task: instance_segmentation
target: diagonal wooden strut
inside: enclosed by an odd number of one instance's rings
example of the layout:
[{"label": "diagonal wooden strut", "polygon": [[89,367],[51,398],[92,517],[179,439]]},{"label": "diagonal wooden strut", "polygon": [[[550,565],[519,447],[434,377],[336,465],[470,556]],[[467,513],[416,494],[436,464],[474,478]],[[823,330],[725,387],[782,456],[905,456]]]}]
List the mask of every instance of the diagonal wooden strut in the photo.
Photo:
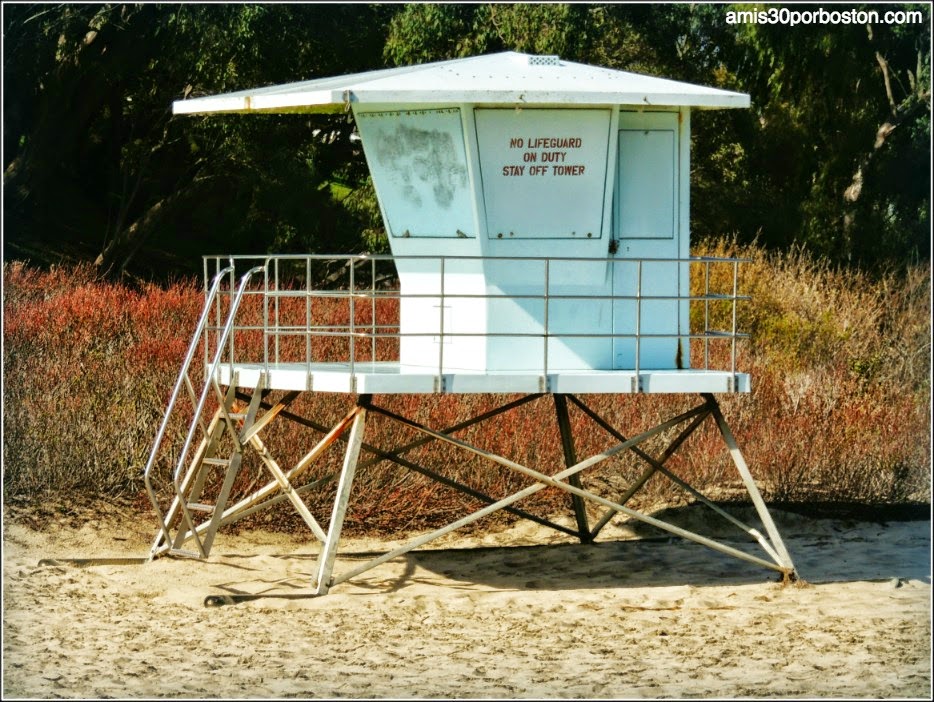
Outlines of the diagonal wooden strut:
[{"label": "diagonal wooden strut", "polygon": [[[279,467],[279,475],[273,470],[274,479],[247,497],[242,499],[232,506],[224,510],[217,523],[217,528],[221,528],[272,504],[273,500],[268,498],[280,491],[282,500],[298,499],[296,489],[292,488],[290,482],[304,471],[330,446],[334,443],[352,422],[356,415],[356,408],[343,417],[294,467],[284,472]],[[184,540],[200,537],[208,529],[208,524],[204,523],[195,527],[193,534],[189,531],[182,534]],[[250,445],[260,453],[266,448],[255,434],[250,437]],[[318,529],[308,525],[319,540],[324,541],[326,536],[324,531],[314,522]],[[163,545],[154,546],[154,556],[163,553],[169,548]],[[283,490],[282,478],[290,488]],[[266,458],[274,463],[270,455]],[[305,517],[300,511],[300,516]]]},{"label": "diagonal wooden strut", "polygon": [[[209,434],[195,455],[207,457],[213,433],[223,434],[233,416],[244,419],[243,429],[233,438],[238,447],[255,449],[274,480],[236,504],[221,511],[230,489],[232,472],[225,479],[217,509],[208,522],[181,524],[174,543],[164,541],[161,529],[152,552],[159,555],[182,541],[195,539],[205,558],[218,528],[257,511],[289,499],[322,544],[313,586],[317,595],[323,595],[336,585],[502,509],[591,541],[614,514],[624,515],[728,555],[794,577],[793,564],[714,397],[705,393],[703,403],[629,439],[573,395],[553,396],[566,467],[552,475],[521,464],[449,435],[543,395],[528,396],[439,431],[374,404],[370,395],[359,395],[355,407],[330,430],[288,411],[287,407],[299,393],[290,393],[275,405],[265,401],[260,387],[251,395],[240,394],[232,387],[206,430]],[[339,544],[357,470],[387,459],[487,502],[486,506],[344,572],[334,574]],[[713,417],[766,530],[768,538],[720,509],[663,465],[708,417]],[[626,504],[654,473],[662,473],[752,536],[772,561],[628,508]],[[404,458],[404,453],[432,441],[442,441],[533,479],[534,483],[501,499],[494,499]],[[327,475],[306,486],[294,487],[292,483],[338,440],[347,443],[327,531],[314,520],[298,493],[334,478]],[[649,466],[615,502],[581,487],[580,473],[624,451],[632,451]],[[324,437],[289,470],[279,467],[258,435],[279,416],[326,433]],[[518,509],[514,504],[549,486],[569,494],[574,507],[577,529],[568,529]],[[577,456],[567,407],[570,401],[620,443],[580,461]],[[423,437],[387,451],[363,442],[366,421],[371,412],[419,432]],[[652,437],[680,425],[679,433],[656,459],[638,446]],[[607,510],[592,530],[588,527],[585,506],[589,501]],[[182,482],[200,492],[204,471],[193,466]],[[228,403],[235,398],[250,399],[250,409],[245,415],[232,412]],[[360,452],[366,450],[373,457],[361,462]],[[177,519],[186,508],[181,504],[174,513]],[[263,408],[267,411],[257,419],[257,410]]]},{"label": "diagonal wooden strut", "polygon": [[[375,457],[358,464],[358,469],[365,469],[386,460],[426,476],[439,483],[456,490],[487,504],[495,502],[495,498],[402,457],[404,453],[434,441],[434,437],[426,436],[390,451],[386,451],[365,442],[360,446]],[[532,394],[518,399],[442,430],[446,434],[461,430],[509,411],[541,397],[541,394]],[[504,511],[571,536],[580,536],[579,531],[572,529],[548,519],[508,505]],[[323,433],[328,431],[324,425],[284,410],[280,415],[284,418]],[[332,473],[314,482],[314,484],[297,488],[299,492],[319,486],[323,483],[335,479],[339,474]],[[265,505],[269,506],[285,500],[286,496],[278,496],[270,499]],[[249,399],[250,396],[244,393],[237,393],[239,399]],[[339,440],[346,441],[342,435]]]},{"label": "diagonal wooden strut", "polygon": [[323,550],[319,557],[319,568],[315,585],[317,595],[327,594],[332,582],[331,577],[345,515],[361,446],[367,411],[366,406],[371,398],[367,395],[363,395],[358,400],[347,446],[336,497]]},{"label": "diagonal wooden strut", "polygon": [[[566,468],[577,463],[576,453],[573,438],[567,407],[567,400],[565,395],[555,393],[554,401]],[[572,494],[571,499],[577,525],[579,537],[582,543],[591,543],[594,537],[589,528],[585,502],[580,496]],[[568,482],[577,489],[582,487],[579,472],[568,476]]]},{"label": "diagonal wooden strut", "polygon": [[446,436],[388,410],[372,405],[368,405],[368,410],[386,416],[425,433],[530,476],[538,482],[446,526],[418,537],[403,545],[337,576],[332,576],[330,586],[347,580],[498,510],[545,488],[551,486],[593,501],[661,529],[740,559],[788,574],[789,569],[705,537],[640,513],[584,490],[575,488],[562,480],[648,439],[665,430],[707,411],[706,403],[677,416],[620,444],[569,467],[553,476],[549,476],[451,437]]}]

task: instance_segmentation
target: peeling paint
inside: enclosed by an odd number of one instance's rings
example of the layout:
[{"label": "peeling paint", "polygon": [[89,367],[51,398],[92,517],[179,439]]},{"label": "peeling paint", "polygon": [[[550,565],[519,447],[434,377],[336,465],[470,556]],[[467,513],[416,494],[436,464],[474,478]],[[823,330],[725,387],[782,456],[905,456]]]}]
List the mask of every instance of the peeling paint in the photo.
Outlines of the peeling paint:
[{"label": "peeling paint", "polygon": [[386,110],[354,113],[373,180],[390,235],[397,238],[403,230],[409,230],[411,237],[473,238],[476,226],[460,108]]},{"label": "peeling paint", "polygon": [[375,145],[376,157],[380,164],[403,180],[402,196],[416,208],[423,205],[421,192],[430,192],[436,205],[442,209],[450,209],[457,191],[467,187],[467,166],[462,162],[456,145],[451,134],[435,129],[423,129],[400,123],[394,125],[394,129],[382,131]]}]

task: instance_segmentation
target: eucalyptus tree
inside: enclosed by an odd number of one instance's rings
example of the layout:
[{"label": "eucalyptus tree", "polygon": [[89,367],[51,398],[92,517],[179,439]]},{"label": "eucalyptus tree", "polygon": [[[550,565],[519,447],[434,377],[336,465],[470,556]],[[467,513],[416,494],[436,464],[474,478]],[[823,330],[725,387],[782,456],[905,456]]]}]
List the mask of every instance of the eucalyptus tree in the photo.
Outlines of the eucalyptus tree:
[{"label": "eucalyptus tree", "polygon": [[142,247],[166,252],[169,261],[192,262],[209,247],[246,252],[364,246],[354,239],[359,223],[332,199],[329,185],[335,177],[358,178],[360,158],[347,138],[352,127],[346,115],[323,117],[307,115],[172,118],[171,101],[181,98],[380,67],[383,32],[391,7],[362,5],[114,4],[4,5],[4,119],[5,153],[4,194],[7,237],[15,241],[70,240],[86,254],[94,252],[102,272],[115,276],[129,267]]},{"label": "eucalyptus tree", "polygon": [[[793,26],[764,23],[736,25],[740,59],[736,68],[752,94],[758,125],[748,142],[749,171],[761,173],[766,185],[755,192],[783,217],[773,223],[767,234],[772,243],[786,245],[795,240],[839,261],[870,263],[922,258],[930,256],[930,112],[931,108],[930,5],[848,5],[853,22],[836,24],[815,22]],[[921,22],[885,23],[885,11],[917,12]],[[796,12],[819,12],[819,6],[795,5]],[[875,11],[882,22],[858,21],[872,18]]]},{"label": "eucalyptus tree", "polygon": [[871,262],[930,256],[930,7],[925,5],[854,5],[852,11],[920,11],[922,23],[729,24],[727,13],[759,6],[694,4],[487,3],[337,4],[7,4],[3,6],[4,56],[4,182],[5,232],[8,242],[67,241],[113,275],[165,252],[169,261],[192,261],[207,250],[266,251],[374,250],[383,245],[378,210],[359,149],[347,138],[353,128],[350,115],[263,115],[172,118],[169,107],[174,99],[271,84],[506,50],[559,55],[566,59],[750,92],[752,110],[696,111],[692,116],[692,229],[698,237],[729,235],[779,248],[802,243],[839,261]]}]

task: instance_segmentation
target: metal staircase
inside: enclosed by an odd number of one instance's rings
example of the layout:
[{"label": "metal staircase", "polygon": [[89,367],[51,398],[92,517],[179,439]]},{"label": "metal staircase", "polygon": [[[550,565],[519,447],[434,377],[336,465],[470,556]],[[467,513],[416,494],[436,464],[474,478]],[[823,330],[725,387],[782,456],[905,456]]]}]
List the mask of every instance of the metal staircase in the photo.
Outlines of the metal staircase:
[{"label": "metal staircase", "polygon": [[[242,463],[244,444],[255,439],[256,417],[263,393],[258,387],[246,409],[242,412],[233,383],[225,393],[219,382],[219,368],[224,359],[239,306],[254,274],[265,271],[265,266],[255,266],[242,276],[235,293],[230,289],[231,297],[225,320],[216,339],[213,359],[207,363],[210,343],[208,323],[213,310],[220,317],[219,297],[224,281],[235,269],[231,264],[216,274],[206,295],[204,307],[184,360],[144,471],[144,482],[160,526],[150,551],[150,559],[165,554],[204,559],[208,557],[217,531],[222,524],[225,507]],[[172,475],[170,506],[163,512],[153,479],[153,472],[173,416],[182,415],[186,406],[191,409],[192,419]],[[224,475],[213,499],[206,494],[206,488],[217,483],[209,479],[219,470]],[[193,362],[202,343],[205,349],[204,377],[200,379],[200,364]],[[213,413],[207,408],[212,395],[217,406]],[[189,541],[194,541],[196,551],[181,548]],[[202,390],[198,394],[195,389],[200,383]]]}]

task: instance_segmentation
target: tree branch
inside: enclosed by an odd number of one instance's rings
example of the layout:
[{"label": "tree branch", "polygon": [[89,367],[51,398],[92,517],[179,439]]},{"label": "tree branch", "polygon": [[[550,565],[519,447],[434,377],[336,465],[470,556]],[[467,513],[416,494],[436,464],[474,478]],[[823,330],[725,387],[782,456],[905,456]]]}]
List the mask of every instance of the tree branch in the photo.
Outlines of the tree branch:
[{"label": "tree branch", "polygon": [[[155,227],[154,226],[164,215],[165,210],[171,207],[181,196],[183,192],[177,191],[156,202],[139,218],[124,230],[116,234],[110,242],[98,256],[94,263],[103,277],[117,277],[122,275],[133,256],[137,253]],[[123,260],[117,265],[119,259]]]},{"label": "tree branch", "polygon": [[897,107],[892,91],[891,82],[888,64],[885,58],[881,55],[879,51],[875,51],[875,55],[876,59],[882,71],[885,89],[891,113],[894,117],[896,115]]}]

